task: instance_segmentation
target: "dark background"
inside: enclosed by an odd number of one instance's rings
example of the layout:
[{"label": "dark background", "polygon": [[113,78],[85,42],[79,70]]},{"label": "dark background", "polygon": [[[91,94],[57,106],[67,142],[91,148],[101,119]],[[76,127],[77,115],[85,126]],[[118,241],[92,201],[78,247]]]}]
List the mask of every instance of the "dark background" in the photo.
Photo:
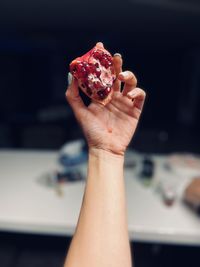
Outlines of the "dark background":
[{"label": "dark background", "polygon": [[[139,151],[159,153],[184,152],[200,153],[200,144],[199,140],[200,126],[199,120],[200,112],[200,5],[199,0],[103,0],[99,1],[85,0],[62,1],[42,0],[0,0],[0,148],[31,149],[58,149],[67,141],[82,137],[82,134],[65,99],[65,92],[67,85],[68,66],[72,59],[84,53],[93,47],[97,41],[102,41],[107,49],[113,53],[120,52],[124,59],[124,69],[130,69],[136,74],[140,87],[145,89],[147,93],[147,98],[141,122],[131,146]],[[70,242],[70,238],[31,236],[6,233],[0,233],[0,262],[1,267],[24,266],[61,266]],[[133,244],[135,266],[196,266],[199,259],[199,247],[173,246],[154,244],[141,244]]]},{"label": "dark background", "polygon": [[[45,236],[35,235],[30,235],[3,233],[0,232],[0,255],[1,267],[62,267],[66,256],[67,250],[71,241],[70,237]],[[146,244],[135,242],[131,244],[131,250],[133,255],[134,267],[184,267],[194,267],[199,266],[199,247],[185,246],[166,245],[147,243]]]},{"label": "dark background", "polygon": [[187,1],[173,0],[131,0],[117,1],[111,0],[94,1],[90,0],[58,1],[35,0],[27,1],[12,1],[0,0],[0,147],[21,148],[58,148],[65,142],[82,136],[69,107],[66,103],[64,94],[67,86],[67,79],[68,65],[72,59],[86,52],[98,41],[104,42],[106,48],[113,53],[120,52],[124,58],[124,68],[134,71],[138,78],[139,86],[145,89],[147,93],[147,99],[142,120],[132,145],[137,150],[149,152],[163,152],[186,151],[199,153],[200,149],[199,142],[200,88],[200,5],[198,0]]}]

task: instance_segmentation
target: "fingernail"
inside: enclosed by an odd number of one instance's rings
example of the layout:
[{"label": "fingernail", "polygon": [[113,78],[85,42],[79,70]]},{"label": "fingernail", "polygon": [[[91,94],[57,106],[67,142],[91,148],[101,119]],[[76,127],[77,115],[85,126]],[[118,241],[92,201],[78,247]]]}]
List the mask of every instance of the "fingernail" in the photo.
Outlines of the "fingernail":
[{"label": "fingernail", "polygon": [[114,56],[118,56],[122,58],[122,55],[119,53],[115,53]]},{"label": "fingernail", "polygon": [[124,71],[124,72],[119,73],[119,77],[120,75],[123,79],[124,78],[128,77],[129,73],[128,71]]},{"label": "fingernail", "polygon": [[68,76],[68,87],[72,82],[72,75],[69,71]]}]

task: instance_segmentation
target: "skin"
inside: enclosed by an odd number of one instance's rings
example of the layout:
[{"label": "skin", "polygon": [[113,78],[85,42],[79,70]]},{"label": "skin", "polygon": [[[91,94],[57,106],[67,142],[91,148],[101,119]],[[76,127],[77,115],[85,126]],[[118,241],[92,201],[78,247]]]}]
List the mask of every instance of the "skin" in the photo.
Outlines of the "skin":
[{"label": "skin", "polygon": [[[65,263],[65,267],[75,267],[79,266],[84,267],[132,267],[128,232],[123,169],[124,163],[124,155],[127,147],[136,129],[142,110],[145,98],[145,92],[141,89],[136,87],[137,81],[133,73],[129,71],[122,72],[122,59],[118,54],[113,61],[117,75],[117,79],[113,87],[114,93],[111,102],[105,106],[98,103],[92,102],[87,108],[84,104],[80,96],[77,82],[74,78],[71,83],[66,92],[66,97],[75,114],[76,118],[81,126],[89,146],[88,171],[84,195],[81,209],[75,233],[72,240]],[[121,83],[125,83],[121,91]],[[99,47],[104,45],[102,43],[98,43]]]},{"label": "skin", "polygon": [[194,178],[188,186],[185,191],[185,195],[184,196],[186,201],[195,207],[196,207],[200,206],[200,177],[196,177],[198,178]]}]

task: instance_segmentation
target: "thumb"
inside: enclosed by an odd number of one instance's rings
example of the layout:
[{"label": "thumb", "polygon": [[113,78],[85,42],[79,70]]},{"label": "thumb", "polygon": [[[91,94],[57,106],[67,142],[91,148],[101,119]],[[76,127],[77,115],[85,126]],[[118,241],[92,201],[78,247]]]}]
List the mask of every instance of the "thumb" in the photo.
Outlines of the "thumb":
[{"label": "thumb", "polygon": [[70,74],[72,73],[68,73],[68,81],[69,85],[66,91],[65,95],[68,102],[73,110],[74,113],[78,120],[80,120],[80,117],[83,111],[87,110],[87,109],[82,100],[79,94],[78,81]]}]

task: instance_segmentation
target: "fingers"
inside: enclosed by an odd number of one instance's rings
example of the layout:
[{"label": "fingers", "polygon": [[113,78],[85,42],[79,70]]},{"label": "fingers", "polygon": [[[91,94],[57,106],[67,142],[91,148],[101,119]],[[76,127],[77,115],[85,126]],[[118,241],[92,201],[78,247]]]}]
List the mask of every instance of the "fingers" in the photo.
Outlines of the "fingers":
[{"label": "fingers", "polygon": [[127,97],[133,101],[134,101],[134,107],[135,107],[140,110],[142,110],[144,103],[146,95],[145,91],[139,88],[136,88],[132,89],[132,90],[128,92]]},{"label": "fingers", "polygon": [[126,94],[137,86],[137,80],[135,76],[132,72],[128,71],[125,71],[120,73],[119,72],[118,79],[121,81],[125,83],[124,86],[122,93],[124,95],[128,95]]},{"label": "fingers", "polygon": [[116,91],[120,91],[121,89],[121,82],[118,78],[119,73],[123,72],[122,71],[122,65],[123,63],[121,54],[117,53],[115,55],[114,53],[113,59],[113,63],[116,75],[116,80],[113,85],[113,90]]},{"label": "fingers", "polygon": [[[67,90],[65,94],[68,102],[72,108],[78,120],[81,118],[79,118],[81,114],[81,113],[87,109],[82,100],[79,94],[78,83],[78,81],[73,77],[72,76],[70,72],[68,75],[68,77],[69,85]],[[70,82],[71,79],[71,84]]]}]

